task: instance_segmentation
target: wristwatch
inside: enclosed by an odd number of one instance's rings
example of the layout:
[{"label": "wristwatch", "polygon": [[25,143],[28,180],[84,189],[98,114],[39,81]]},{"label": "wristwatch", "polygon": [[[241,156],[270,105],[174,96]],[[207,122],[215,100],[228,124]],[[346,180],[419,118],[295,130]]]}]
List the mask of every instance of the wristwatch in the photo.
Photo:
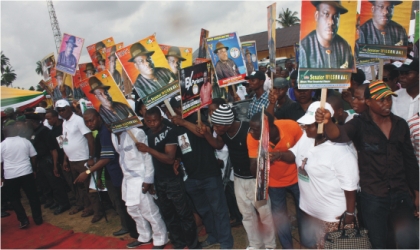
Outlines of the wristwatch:
[{"label": "wristwatch", "polygon": [[354,212],[352,213],[346,211],[345,214],[348,215],[355,216],[355,213]]},{"label": "wristwatch", "polygon": [[89,169],[85,171],[85,172],[88,176],[91,172]]}]

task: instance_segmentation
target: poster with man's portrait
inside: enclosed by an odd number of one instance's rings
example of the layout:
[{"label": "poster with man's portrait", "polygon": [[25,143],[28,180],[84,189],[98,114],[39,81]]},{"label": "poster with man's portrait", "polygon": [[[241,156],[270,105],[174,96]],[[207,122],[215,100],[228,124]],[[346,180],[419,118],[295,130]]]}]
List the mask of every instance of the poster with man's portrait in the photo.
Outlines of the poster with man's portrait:
[{"label": "poster with man's portrait", "polygon": [[211,104],[212,100],[212,86],[210,74],[212,66],[210,62],[195,65],[181,69],[180,74],[181,105],[182,109],[182,117],[184,118],[195,112],[199,110],[203,107]]},{"label": "poster with man's portrait", "polygon": [[64,33],[63,36],[58,57],[56,67],[59,71],[70,74],[70,75],[74,75],[76,71],[79,59],[81,55],[82,48],[84,43],[84,39],[79,37]]},{"label": "poster with man's portrait", "polygon": [[187,132],[183,134],[178,136],[178,144],[181,150],[182,154],[185,154],[191,152],[192,150],[190,143]]},{"label": "poster with man's portrait", "polygon": [[169,65],[170,69],[177,79],[179,79],[179,73],[180,69],[188,67],[192,65],[192,48],[183,47],[179,47],[175,46],[159,44],[159,45],[167,60]]},{"label": "poster with man's portrait", "polygon": [[101,71],[106,69],[106,48],[114,45],[115,43],[113,37],[108,38],[91,45],[87,46],[86,48],[93,64],[97,72]]},{"label": "poster with man's portrait", "polygon": [[377,58],[386,59],[403,60],[407,57],[408,34],[412,5],[412,1],[380,1],[362,0],[360,14],[360,26],[358,43],[359,49],[359,57]]},{"label": "poster with man's portrait", "polygon": [[127,94],[124,87],[122,73],[123,71],[121,63],[117,59],[115,52],[123,47],[123,42],[116,44],[106,48],[105,51],[105,65],[107,70],[109,71],[122,92]]},{"label": "poster with man's portrait", "polygon": [[246,74],[246,70],[244,58],[241,49],[239,38],[235,32],[230,33],[208,38],[206,40],[210,57],[214,67],[219,86],[223,87],[235,84],[244,81]]},{"label": "poster with man's portrait", "polygon": [[268,196],[269,178],[270,167],[269,150],[270,141],[269,138],[269,128],[268,119],[266,115],[262,111],[261,124],[261,133],[259,146],[257,162],[256,184],[255,191],[256,189],[255,196],[255,201],[267,200]]},{"label": "poster with man's portrait", "polygon": [[199,47],[198,54],[198,58],[207,58],[207,45],[206,40],[209,36],[209,31],[204,29],[201,29],[200,36]]},{"label": "poster with man's portrait", "polygon": [[87,79],[83,80],[80,84],[82,90],[95,109],[98,111],[104,121],[114,133],[127,130],[134,127],[138,127],[142,125],[141,121],[136,115],[130,105],[127,101],[108,70],[104,70]]},{"label": "poster with man's portrait", "polygon": [[41,66],[43,79],[46,83],[47,82],[51,80],[50,70],[55,67],[56,62],[55,61],[54,53],[50,53],[42,59],[41,60]]},{"label": "poster with man's portrait", "polygon": [[75,100],[79,100],[83,98],[86,98],[85,94],[83,92],[80,88],[80,84],[82,80],[82,78],[80,72],[80,65],[79,63],[79,68],[76,72],[76,74],[77,75],[73,76],[73,99]]},{"label": "poster with man's portrait", "polygon": [[328,88],[348,88],[350,85],[350,77],[355,64],[354,53],[356,30],[357,1],[302,1],[301,16],[301,23],[299,53],[299,75],[298,88],[303,89]]},{"label": "poster with man's portrait", "polygon": [[148,109],[167,99],[177,94],[179,90],[178,80],[171,70],[165,56],[159,46],[154,35],[152,35],[121,49],[116,52],[118,58],[135,90]]},{"label": "poster with man's portrait", "polygon": [[50,72],[51,74],[51,84],[50,84],[52,91],[52,98],[54,103],[58,100],[62,99],[73,100],[73,80],[71,75],[65,73],[58,70],[55,69],[57,68],[52,68]]},{"label": "poster with man's portrait", "polygon": [[244,54],[245,56],[245,63],[247,75],[249,75],[254,71],[258,71],[258,59],[257,54],[256,41],[246,41],[241,43],[243,56]]}]

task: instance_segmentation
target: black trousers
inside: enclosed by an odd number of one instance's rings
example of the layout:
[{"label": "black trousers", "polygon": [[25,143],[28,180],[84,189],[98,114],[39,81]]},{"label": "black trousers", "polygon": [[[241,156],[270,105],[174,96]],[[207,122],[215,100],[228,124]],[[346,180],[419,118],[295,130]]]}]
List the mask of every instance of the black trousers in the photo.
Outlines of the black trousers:
[{"label": "black trousers", "polygon": [[108,194],[111,201],[114,207],[120,218],[121,225],[122,229],[128,230],[131,237],[137,239],[139,235],[137,231],[136,224],[132,217],[128,214],[127,209],[125,203],[122,199],[122,194],[121,187],[114,187],[111,180],[105,180],[105,184],[107,189],[108,189]]},{"label": "black trousers", "polygon": [[52,196],[55,201],[61,206],[66,206],[70,205],[68,197],[66,190],[66,186],[65,182],[62,178],[58,177],[55,176],[53,172],[53,164],[52,157],[48,156],[44,157],[40,157],[38,160],[38,164],[39,172],[42,172],[52,190]]},{"label": "black trousers", "polygon": [[186,246],[191,249],[196,248],[198,243],[197,230],[191,207],[188,202],[184,184],[181,178],[176,178],[168,180],[155,180],[155,186],[158,198],[158,202],[157,203],[164,221],[170,234],[169,237],[175,249],[181,249]]},{"label": "black trousers", "polygon": [[37,194],[34,176],[32,172],[31,174],[26,175],[11,179],[6,179],[4,185],[8,186],[9,196],[14,210],[17,216],[17,219],[21,222],[27,221],[28,219],[26,212],[22,205],[20,198],[21,198],[20,193],[21,188],[22,188],[29,201],[32,213],[33,220],[36,224],[40,224],[43,222],[40,202]]}]

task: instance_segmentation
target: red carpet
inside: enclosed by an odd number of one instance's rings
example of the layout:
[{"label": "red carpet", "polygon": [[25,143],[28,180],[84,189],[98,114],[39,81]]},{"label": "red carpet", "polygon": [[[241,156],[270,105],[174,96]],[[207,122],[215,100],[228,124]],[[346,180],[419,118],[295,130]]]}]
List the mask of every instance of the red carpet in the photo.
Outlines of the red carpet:
[{"label": "red carpet", "polygon": [[[1,219],[1,249],[43,249],[47,248],[64,249],[74,248],[85,249],[126,249],[126,244],[130,242],[121,240],[119,238],[98,236],[93,234],[81,233],[75,233],[71,230],[64,230],[45,222],[41,225],[37,226],[30,217],[30,225],[24,229],[19,229],[19,224],[14,213],[10,211],[11,215]],[[150,249],[154,246],[151,244],[138,247],[138,249]],[[168,244],[165,248],[170,248],[173,246]]]}]

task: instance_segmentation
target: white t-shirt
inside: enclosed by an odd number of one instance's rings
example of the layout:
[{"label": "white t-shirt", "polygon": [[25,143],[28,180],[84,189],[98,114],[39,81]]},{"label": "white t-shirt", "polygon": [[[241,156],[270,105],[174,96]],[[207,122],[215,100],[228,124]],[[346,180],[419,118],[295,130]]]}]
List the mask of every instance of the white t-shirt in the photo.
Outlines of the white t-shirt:
[{"label": "white t-shirt", "polygon": [[24,138],[17,136],[13,137],[8,137],[0,144],[1,148],[1,160],[4,164],[4,175],[5,179],[11,179],[30,174],[33,172],[30,160],[30,157],[36,156],[37,154],[35,149],[30,141]]},{"label": "white t-shirt", "polygon": [[91,132],[89,128],[84,124],[83,118],[73,113],[69,120],[63,120],[63,149],[69,160],[70,161],[83,161],[89,159],[89,149],[87,140],[84,135]]},{"label": "white t-shirt", "polygon": [[[344,190],[349,191],[356,190],[359,179],[359,175],[357,159],[347,144],[343,143],[335,143],[327,141],[320,145],[314,147],[315,139],[309,138],[308,138],[305,132],[294,147],[289,149],[296,157],[295,161],[298,167],[298,182],[300,193],[300,208],[308,214],[323,221],[332,222],[339,221],[335,218],[341,215],[346,209],[346,202]],[[302,175],[301,168],[304,164],[304,169],[308,176]],[[306,160],[306,164],[302,163]]]},{"label": "white t-shirt", "polygon": [[413,98],[407,93],[406,89],[402,88],[394,92],[399,96],[397,97],[392,96],[393,103],[392,105],[391,112],[407,121],[417,113],[419,112],[419,100],[420,96],[418,95],[414,98]]},{"label": "white t-shirt", "polygon": [[[222,160],[224,162],[224,166],[222,170],[221,168],[222,178],[224,178],[225,170],[227,166],[227,164],[229,157],[229,151],[227,147],[227,145],[223,145],[225,146],[221,149],[220,150],[216,150],[216,154],[218,159]],[[232,181],[234,181],[234,172],[232,168],[229,178]],[[213,137],[216,138],[217,136],[216,132],[213,132]]]}]

